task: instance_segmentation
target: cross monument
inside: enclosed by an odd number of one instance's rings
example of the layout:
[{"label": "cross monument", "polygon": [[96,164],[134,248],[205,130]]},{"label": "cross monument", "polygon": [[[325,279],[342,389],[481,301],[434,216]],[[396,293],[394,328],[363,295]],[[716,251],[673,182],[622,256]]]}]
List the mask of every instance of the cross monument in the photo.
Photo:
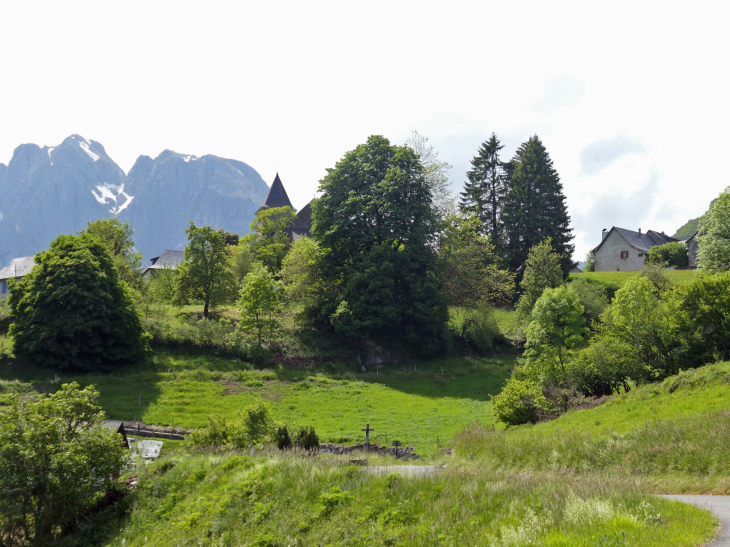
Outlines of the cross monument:
[{"label": "cross monument", "polygon": [[369,433],[375,429],[371,428],[370,427],[368,422],[365,429],[361,429],[366,433],[365,447],[368,451],[370,446],[369,439]]}]

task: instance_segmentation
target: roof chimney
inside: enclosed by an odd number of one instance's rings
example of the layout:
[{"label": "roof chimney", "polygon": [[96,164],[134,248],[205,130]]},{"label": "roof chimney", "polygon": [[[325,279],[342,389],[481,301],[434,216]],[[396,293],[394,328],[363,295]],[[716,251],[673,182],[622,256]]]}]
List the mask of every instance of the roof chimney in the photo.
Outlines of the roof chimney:
[{"label": "roof chimney", "polygon": [[602,231],[602,240],[606,238],[608,231],[607,233],[607,229],[604,228]]},{"label": "roof chimney", "polygon": [[641,235],[641,228],[639,228],[638,231],[639,235]]}]

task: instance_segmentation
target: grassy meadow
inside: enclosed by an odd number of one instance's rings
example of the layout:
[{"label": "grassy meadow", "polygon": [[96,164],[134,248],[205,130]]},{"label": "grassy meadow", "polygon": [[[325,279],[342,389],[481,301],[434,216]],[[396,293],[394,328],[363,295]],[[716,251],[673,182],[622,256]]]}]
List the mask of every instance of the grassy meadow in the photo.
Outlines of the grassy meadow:
[{"label": "grassy meadow", "polygon": [[703,493],[730,494],[730,478],[727,472],[730,467],[730,363],[719,363],[681,373],[659,384],[643,386],[626,393],[611,397],[606,403],[590,409],[570,411],[553,421],[493,432],[491,428],[473,424],[456,438],[455,447],[458,455],[470,461],[477,461],[482,468],[501,472],[559,470],[573,474],[609,473],[613,476],[631,475],[645,479],[645,489],[659,493]]},{"label": "grassy meadow", "polygon": [[370,442],[383,443],[397,439],[409,446],[416,446],[418,454],[431,454],[450,443],[456,434],[472,422],[492,424],[490,396],[499,393],[514,364],[514,357],[508,355],[489,358],[451,358],[428,361],[411,361],[406,365],[393,365],[379,371],[363,372],[353,365],[342,363],[324,364],[313,370],[301,370],[284,365],[257,371],[252,365],[231,359],[212,356],[201,350],[156,348],[149,362],[119,374],[74,375],[44,370],[19,370],[6,362],[4,369],[0,369],[0,403],[13,392],[24,390],[53,390],[73,380],[84,386],[93,383],[101,393],[100,402],[110,419],[131,420],[135,418],[149,424],[194,428],[206,426],[209,416],[235,417],[244,406],[262,398],[270,402],[275,418],[283,422],[314,426],[322,442],[355,443],[365,439],[361,429],[369,422],[374,429]]}]

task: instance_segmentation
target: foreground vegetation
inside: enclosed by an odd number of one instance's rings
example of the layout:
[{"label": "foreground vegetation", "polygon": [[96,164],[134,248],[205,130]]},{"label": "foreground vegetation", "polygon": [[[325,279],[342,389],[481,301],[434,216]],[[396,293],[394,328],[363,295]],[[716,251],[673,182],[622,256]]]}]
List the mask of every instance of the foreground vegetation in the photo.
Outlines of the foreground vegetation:
[{"label": "foreground vegetation", "polygon": [[455,447],[459,456],[478,462],[480,467],[494,471],[529,472],[551,470],[580,475],[600,472],[641,477],[649,481],[646,487],[656,492],[730,493],[730,479],[727,475],[730,459],[730,363],[719,363],[684,372],[669,378],[660,384],[649,385],[615,396],[595,408],[571,411],[552,421],[494,432],[489,428],[474,423],[457,437]]},{"label": "foreground vegetation", "polygon": [[[99,532],[94,526],[104,520],[104,545],[129,547],[146,545],[167,546],[190,545],[220,546],[331,545],[466,545],[518,546],[531,544],[579,547],[630,545],[666,547],[699,545],[712,537],[717,523],[709,513],[693,507],[642,494],[633,481],[604,481],[597,478],[574,478],[556,473],[488,475],[469,465],[437,472],[435,476],[414,477],[388,473],[373,473],[329,457],[276,456],[252,457],[233,452],[189,452],[182,450],[156,463],[147,474],[140,476],[138,490],[121,506],[99,515],[72,539],[79,543]],[[115,521],[112,514],[132,505],[135,511]]]}]

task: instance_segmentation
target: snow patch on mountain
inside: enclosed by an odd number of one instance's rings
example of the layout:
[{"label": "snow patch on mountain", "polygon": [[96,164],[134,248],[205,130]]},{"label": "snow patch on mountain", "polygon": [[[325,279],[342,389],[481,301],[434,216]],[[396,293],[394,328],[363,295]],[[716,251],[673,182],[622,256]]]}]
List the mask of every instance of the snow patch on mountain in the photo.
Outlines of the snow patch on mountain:
[{"label": "snow patch on mountain", "polygon": [[186,163],[191,161],[196,161],[198,158],[193,155],[185,155],[187,156],[183,156],[183,159]]},{"label": "snow patch on mountain", "polygon": [[124,192],[124,184],[120,185],[115,185],[107,183],[100,183],[102,184],[95,186],[99,193],[93,190],[91,192],[98,203],[105,205],[112,203],[114,204],[109,211],[116,215],[128,207],[131,203],[134,197]]},{"label": "snow patch on mountain", "polygon": [[79,145],[92,159],[95,162],[99,160],[99,156],[90,150],[90,144],[85,139],[81,139],[83,140],[79,143]]}]

